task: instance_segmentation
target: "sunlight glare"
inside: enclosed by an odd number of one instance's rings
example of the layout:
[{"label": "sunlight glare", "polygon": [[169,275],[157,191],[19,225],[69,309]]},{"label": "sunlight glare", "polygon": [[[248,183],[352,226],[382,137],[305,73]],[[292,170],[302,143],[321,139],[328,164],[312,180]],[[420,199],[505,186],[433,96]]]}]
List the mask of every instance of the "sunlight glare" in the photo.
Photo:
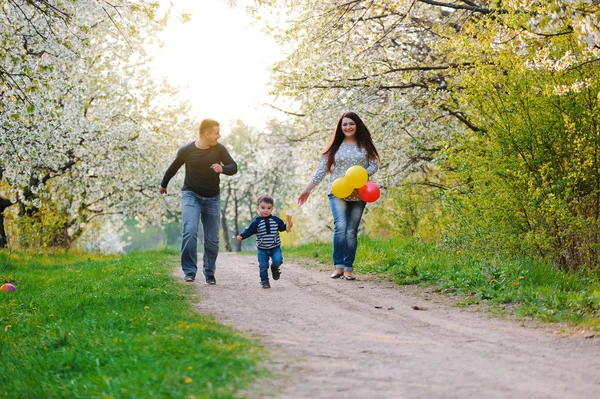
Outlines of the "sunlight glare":
[{"label": "sunlight glare", "polygon": [[[268,66],[283,58],[283,53],[272,39],[268,38],[255,27],[250,26],[251,18],[244,10],[231,8],[222,0],[174,0],[174,19],[160,36],[166,44],[155,57],[156,72],[161,76],[166,76],[171,84],[184,87],[181,94],[183,99],[189,99],[193,107],[191,117],[197,120],[208,118],[217,119],[225,128],[231,120],[241,119],[246,124],[258,127],[263,125],[266,118],[275,116],[274,111],[264,105],[268,100],[266,84],[269,78]],[[191,13],[191,20],[182,24],[178,16],[183,13]]]}]

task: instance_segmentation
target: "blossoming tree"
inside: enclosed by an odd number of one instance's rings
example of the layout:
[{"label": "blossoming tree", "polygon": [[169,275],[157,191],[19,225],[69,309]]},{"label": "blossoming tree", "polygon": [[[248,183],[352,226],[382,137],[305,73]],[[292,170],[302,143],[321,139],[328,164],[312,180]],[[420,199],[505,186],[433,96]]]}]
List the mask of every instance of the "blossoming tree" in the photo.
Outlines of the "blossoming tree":
[{"label": "blossoming tree", "polygon": [[[156,80],[150,73],[149,58],[144,50],[146,44],[156,39],[156,33],[165,26],[167,14],[162,14],[157,3],[133,0],[104,1],[84,0],[76,2],[11,0],[2,3],[0,40],[5,50],[0,59],[0,154],[0,169],[2,176],[3,216],[8,202],[16,205],[20,221],[29,220],[30,225],[47,233],[43,241],[47,244],[68,245],[81,234],[89,223],[100,216],[114,214],[133,216],[146,220],[160,218],[163,207],[156,206],[158,196],[154,194],[156,183],[184,123],[185,105],[173,103],[168,99],[175,91],[164,82]],[[20,229],[20,239],[25,237],[25,230]]]}]

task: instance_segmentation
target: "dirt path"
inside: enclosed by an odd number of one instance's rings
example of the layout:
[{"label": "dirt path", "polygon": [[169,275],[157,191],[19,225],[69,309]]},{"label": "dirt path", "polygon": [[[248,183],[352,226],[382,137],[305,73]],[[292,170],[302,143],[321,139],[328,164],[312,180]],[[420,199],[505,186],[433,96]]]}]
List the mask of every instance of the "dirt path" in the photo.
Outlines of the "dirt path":
[{"label": "dirt path", "polygon": [[[271,350],[272,360],[269,365],[281,378],[261,383],[257,391],[247,395],[258,398],[309,398],[313,399],[380,398],[408,399],[413,398],[561,398],[600,398],[600,337],[586,339],[582,336],[565,336],[507,321],[451,307],[443,301],[429,300],[406,293],[407,289],[380,282],[331,280],[328,272],[288,263],[283,264],[281,280],[272,282],[270,291],[259,288],[256,257],[222,252],[217,261],[217,286],[207,286],[200,279],[195,283],[202,296],[198,307],[201,312],[215,315],[218,320],[260,337]],[[413,310],[412,306],[427,307],[424,311]]]}]

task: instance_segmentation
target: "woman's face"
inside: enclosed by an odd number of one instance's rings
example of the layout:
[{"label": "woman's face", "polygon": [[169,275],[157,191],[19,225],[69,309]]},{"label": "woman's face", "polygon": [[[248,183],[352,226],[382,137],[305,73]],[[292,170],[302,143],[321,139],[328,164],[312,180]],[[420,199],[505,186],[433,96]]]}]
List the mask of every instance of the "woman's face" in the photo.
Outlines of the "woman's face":
[{"label": "woman's face", "polygon": [[354,136],[356,132],[356,125],[355,123],[352,119],[345,117],[342,120],[342,125],[341,123],[342,131],[343,133],[346,138],[349,138]]}]

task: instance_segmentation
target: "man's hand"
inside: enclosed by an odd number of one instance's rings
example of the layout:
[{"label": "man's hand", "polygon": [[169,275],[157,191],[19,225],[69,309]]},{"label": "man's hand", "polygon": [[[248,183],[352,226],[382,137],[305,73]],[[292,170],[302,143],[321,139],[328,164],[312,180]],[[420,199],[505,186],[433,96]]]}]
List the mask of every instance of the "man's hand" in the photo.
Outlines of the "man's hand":
[{"label": "man's hand", "polygon": [[167,190],[168,189],[161,186],[159,188],[160,193],[163,194],[168,194]]},{"label": "man's hand", "polygon": [[241,243],[243,239],[241,235],[237,235],[236,239],[239,244],[240,241]]},{"label": "man's hand", "polygon": [[223,173],[223,169],[222,165],[216,163],[212,165],[211,164],[211,168],[214,172],[219,173]]}]

